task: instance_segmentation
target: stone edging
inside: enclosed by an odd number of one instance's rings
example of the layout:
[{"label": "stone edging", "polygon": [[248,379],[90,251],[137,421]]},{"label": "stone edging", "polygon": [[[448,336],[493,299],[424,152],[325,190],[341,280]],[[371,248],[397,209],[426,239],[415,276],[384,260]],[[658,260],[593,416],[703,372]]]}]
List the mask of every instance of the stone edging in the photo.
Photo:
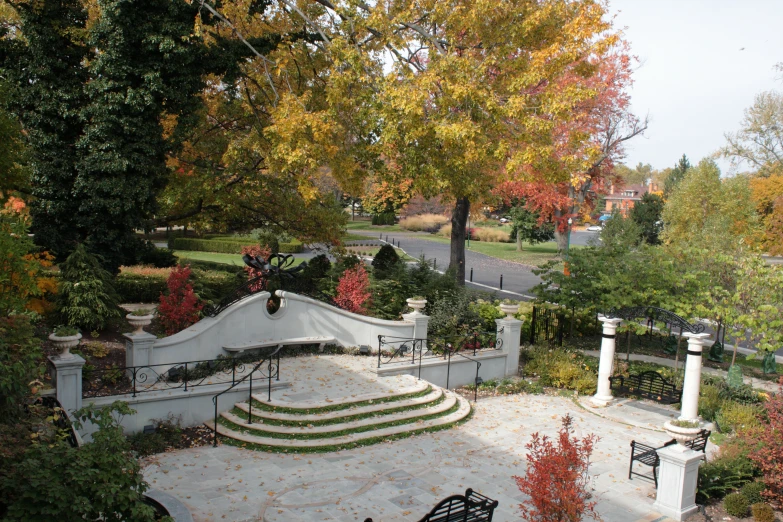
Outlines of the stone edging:
[{"label": "stone edging", "polygon": [[150,489],[145,492],[145,496],[163,506],[175,522],[193,522],[192,515],[184,504],[174,497],[162,491],[155,489]]}]

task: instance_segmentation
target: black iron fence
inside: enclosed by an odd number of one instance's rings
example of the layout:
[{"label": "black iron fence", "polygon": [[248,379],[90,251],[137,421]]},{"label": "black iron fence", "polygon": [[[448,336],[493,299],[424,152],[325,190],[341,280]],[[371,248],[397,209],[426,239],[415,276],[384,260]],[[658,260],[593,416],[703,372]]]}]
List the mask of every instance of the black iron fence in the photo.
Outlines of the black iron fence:
[{"label": "black iron fence", "polygon": [[[195,387],[218,384],[235,384],[243,380],[248,369],[259,360],[258,354],[249,359],[247,356],[238,358],[229,357],[207,360],[202,360],[173,363],[123,367],[113,367],[101,369],[83,369],[83,398],[90,398],[129,394],[135,398],[137,394],[158,391],[181,390],[185,392]],[[277,355],[277,372],[273,377],[279,380],[279,349]]]},{"label": "black iron fence", "polygon": [[530,344],[548,343],[562,346],[564,336],[566,329],[566,314],[562,311],[541,307],[533,307],[530,328],[530,336],[529,340]]}]

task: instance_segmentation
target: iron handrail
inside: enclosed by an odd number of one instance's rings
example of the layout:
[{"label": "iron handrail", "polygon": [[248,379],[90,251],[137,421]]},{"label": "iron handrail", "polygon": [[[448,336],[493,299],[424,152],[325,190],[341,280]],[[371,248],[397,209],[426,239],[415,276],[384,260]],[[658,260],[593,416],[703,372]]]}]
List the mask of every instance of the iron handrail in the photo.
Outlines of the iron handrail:
[{"label": "iron handrail", "polygon": [[[267,376],[268,382],[268,401],[271,401],[271,394],[272,378],[275,377],[279,382],[280,357],[280,353],[286,346],[279,346],[274,352],[270,353],[268,357],[258,362],[254,368],[246,375],[232,384],[230,387],[215,395],[212,399],[214,406],[213,445],[217,448],[218,434],[217,428],[218,418],[218,401],[220,396],[228,392],[249,378],[248,413],[247,425],[252,423],[252,396],[253,374],[266,362],[268,366]],[[271,363],[276,356],[277,362],[276,366]]]},{"label": "iron handrail", "polygon": [[473,361],[476,365],[476,376],[474,382],[475,387],[474,390],[474,403],[477,402],[477,396],[479,375],[479,371],[481,366],[481,362],[468,356],[461,353],[457,350],[451,350],[447,344],[446,349],[448,354],[447,371],[447,376],[446,389],[449,389],[450,370],[451,358],[452,354],[458,355],[468,360]]}]

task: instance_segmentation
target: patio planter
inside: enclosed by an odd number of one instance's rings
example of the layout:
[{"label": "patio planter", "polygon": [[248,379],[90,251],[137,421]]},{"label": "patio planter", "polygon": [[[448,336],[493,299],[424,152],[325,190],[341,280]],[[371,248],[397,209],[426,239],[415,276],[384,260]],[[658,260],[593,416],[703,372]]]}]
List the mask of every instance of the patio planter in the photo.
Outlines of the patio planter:
[{"label": "patio planter", "polygon": [[74,355],[70,353],[70,349],[79,345],[82,335],[79,333],[69,336],[58,336],[52,332],[48,337],[55,347],[61,350],[60,357],[62,359],[69,359],[74,357]]},{"label": "patio planter", "polygon": [[406,301],[409,307],[415,311],[413,312],[421,313],[424,308],[426,307],[427,301],[426,299],[422,299],[408,298]]},{"label": "patio planter", "polygon": [[519,304],[500,304],[500,308],[502,312],[506,314],[506,319],[514,319],[513,315],[519,311]]},{"label": "patio planter", "polygon": [[687,448],[686,443],[687,443],[695,439],[700,433],[702,428],[700,426],[694,427],[681,427],[673,425],[670,420],[664,424],[664,428],[667,433],[672,436],[682,448]]},{"label": "patio planter", "polygon": [[154,315],[151,314],[140,316],[131,313],[126,315],[126,319],[127,319],[131,326],[135,328],[133,334],[136,335],[140,334],[145,333],[143,328],[151,324]]}]

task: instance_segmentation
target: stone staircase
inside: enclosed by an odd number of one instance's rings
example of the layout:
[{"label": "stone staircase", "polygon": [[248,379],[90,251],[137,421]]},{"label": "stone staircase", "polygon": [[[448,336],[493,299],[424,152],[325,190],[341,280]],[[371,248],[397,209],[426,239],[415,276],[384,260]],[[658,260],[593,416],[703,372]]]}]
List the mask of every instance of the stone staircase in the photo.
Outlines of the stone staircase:
[{"label": "stone staircase", "polygon": [[[319,452],[337,451],[410,436],[414,434],[445,429],[467,418],[472,411],[468,401],[452,392],[421,381],[414,386],[394,393],[358,395],[354,397],[320,403],[308,402],[304,403],[276,401],[269,403],[264,395],[253,395],[251,423],[247,423],[250,409],[247,402],[237,403],[232,410],[222,413],[218,419],[217,430],[221,442],[243,447],[268,451]],[[214,422],[207,422],[208,427],[214,430]]]}]

